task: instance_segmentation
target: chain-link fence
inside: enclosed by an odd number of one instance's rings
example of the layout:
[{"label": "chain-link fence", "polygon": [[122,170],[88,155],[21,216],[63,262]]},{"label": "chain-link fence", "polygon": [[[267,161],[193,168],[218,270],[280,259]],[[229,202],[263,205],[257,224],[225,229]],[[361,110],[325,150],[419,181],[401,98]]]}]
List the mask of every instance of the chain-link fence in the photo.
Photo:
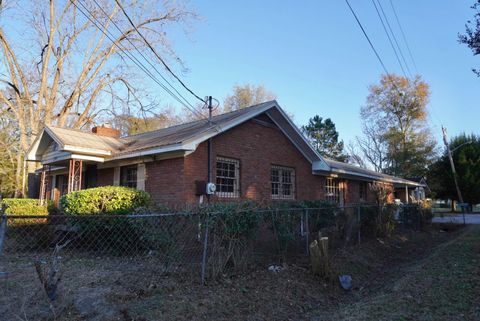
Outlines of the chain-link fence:
[{"label": "chain-link fence", "polygon": [[126,258],[136,263],[153,264],[159,273],[185,273],[193,276],[201,274],[203,279],[218,275],[230,269],[240,270],[253,263],[281,263],[308,256],[308,244],[320,234],[330,237],[334,247],[358,244],[365,238],[390,235],[397,226],[419,230],[426,219],[419,206],[350,206],[339,208],[280,208],[264,210],[254,209],[230,210],[226,212],[209,212],[205,210],[182,213],[135,215],[93,215],[71,216],[64,215],[38,216],[0,216],[0,250],[3,249],[3,258],[13,257],[36,261],[49,255],[56,246],[60,246],[62,256],[66,258],[94,258],[119,260]]},{"label": "chain-link fence", "polygon": [[249,209],[241,207],[222,211],[210,211],[206,209],[175,213],[139,215],[98,215],[0,216],[0,315],[8,316],[8,320],[18,318],[10,311],[34,310],[39,301],[40,292],[54,300],[58,284],[82,297],[94,289],[103,296],[102,291],[128,296],[133,294],[121,294],[126,288],[133,289],[140,282],[147,289],[156,284],[152,280],[160,276],[175,281],[174,286],[204,283],[230,273],[240,274],[255,269],[288,264],[309,264],[309,245],[313,240],[326,236],[332,249],[362,243],[370,238],[388,236],[396,228],[422,229],[426,221],[426,216],[418,206],[403,207],[387,206],[348,206],[350,207]]}]

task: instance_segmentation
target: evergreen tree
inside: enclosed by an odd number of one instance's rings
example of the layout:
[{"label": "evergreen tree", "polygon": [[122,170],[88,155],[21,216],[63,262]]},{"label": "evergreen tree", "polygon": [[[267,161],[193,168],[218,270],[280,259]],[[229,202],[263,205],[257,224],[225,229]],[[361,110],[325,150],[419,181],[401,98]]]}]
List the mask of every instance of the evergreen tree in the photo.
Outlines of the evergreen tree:
[{"label": "evergreen tree", "polygon": [[336,129],[336,126],[330,118],[324,119],[317,115],[310,119],[308,125],[302,127],[302,130],[316,150],[323,156],[328,157],[343,162],[347,160],[348,156],[344,154],[344,144],[342,140],[339,141],[339,134]]},{"label": "evergreen tree", "polygon": [[[450,144],[450,149],[453,151],[452,156],[457,174],[458,183],[465,202],[472,204],[480,203],[480,136],[462,134],[452,138]],[[427,180],[430,188],[437,198],[458,200],[458,196],[455,188],[453,176],[449,159],[446,152],[431,166],[427,176]]]}]

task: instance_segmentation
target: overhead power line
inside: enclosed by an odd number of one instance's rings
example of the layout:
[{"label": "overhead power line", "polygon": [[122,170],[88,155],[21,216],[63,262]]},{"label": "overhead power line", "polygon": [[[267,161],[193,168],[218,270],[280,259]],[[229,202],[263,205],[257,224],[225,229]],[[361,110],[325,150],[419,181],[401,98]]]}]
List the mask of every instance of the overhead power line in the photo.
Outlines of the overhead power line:
[{"label": "overhead power line", "polygon": [[[130,40],[128,36],[126,36],[126,39],[140,56],[150,65],[163,80],[166,83],[170,86],[181,99],[193,109],[197,110],[196,109],[172,84],[168,81],[156,67],[155,65],[151,63],[149,59],[143,54],[141,50],[140,51],[136,45]],[[107,18],[115,27],[120,33],[121,34],[123,34],[123,31],[113,19],[112,18],[111,20],[109,15],[98,2],[97,0],[93,0],[94,2],[97,6]],[[85,9],[85,5],[81,5],[84,7]],[[89,12],[92,16],[93,16],[91,12]]]},{"label": "overhead power line", "polygon": [[118,5],[129,22],[143,40],[145,43],[154,54],[164,66],[171,75],[190,93],[196,98],[201,101],[205,103],[204,99],[203,99],[189,88],[185,84],[171,69],[161,57],[154,48],[144,36],[137,27],[127,13],[120,1],[121,0],[115,0],[117,4]]},{"label": "overhead power line", "polygon": [[372,2],[374,6],[378,16],[380,20],[384,31],[387,36],[389,42],[393,50],[400,67],[406,79],[407,77],[405,70],[399,56],[391,37],[390,38],[390,34],[387,29],[383,19],[378,8],[376,3],[375,0],[372,0]]},{"label": "overhead power line", "polygon": [[[95,17],[81,1],[77,1],[84,9],[80,8],[74,0],[70,0],[71,3],[98,29],[124,54],[139,68],[151,79],[156,83],[169,94],[177,101],[194,114],[198,117],[203,118],[205,117],[200,113],[184,102],[170,90],[149,71],[142,62],[141,62],[133,55],[127,51],[123,47],[116,43],[114,37],[103,24],[99,21]],[[122,57],[122,54],[118,54]],[[87,10],[88,14],[85,12]]]},{"label": "overhead power line", "polygon": [[397,48],[400,55],[410,77],[412,77],[412,75],[410,71],[410,69],[404,55],[400,45],[399,44],[397,40],[397,38],[389,22],[389,20],[386,14],[380,1],[381,0],[377,0],[377,2],[383,15],[388,28],[389,29]]},{"label": "overhead power line", "polygon": [[369,37],[360,21],[351,5],[350,4],[348,0],[344,0],[347,4],[357,23],[362,31],[370,46],[384,70],[387,75],[390,75],[383,61],[372,42]]},{"label": "overhead power line", "polygon": [[354,10],[350,4],[348,0],[344,0],[348,6],[358,25],[362,31],[369,44],[372,50],[375,54],[377,58],[384,70],[386,74],[388,79],[391,83],[393,87],[397,92],[400,96],[402,93],[394,82],[392,77],[385,65],[383,61],[375,47],[369,37],[366,31],[363,26]]},{"label": "overhead power line", "polygon": [[394,13],[395,18],[400,30],[408,52],[414,66],[416,72],[418,73],[418,71],[416,63],[411,51],[406,37],[399,19],[397,14],[393,3],[392,0],[390,0],[390,3],[392,10]]}]

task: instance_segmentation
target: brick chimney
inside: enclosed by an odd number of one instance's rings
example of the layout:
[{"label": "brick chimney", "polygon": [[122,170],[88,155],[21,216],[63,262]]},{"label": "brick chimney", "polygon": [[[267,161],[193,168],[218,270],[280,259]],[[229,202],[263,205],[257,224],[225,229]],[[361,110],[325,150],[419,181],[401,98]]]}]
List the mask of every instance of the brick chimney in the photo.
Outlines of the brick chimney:
[{"label": "brick chimney", "polygon": [[120,136],[120,131],[116,129],[110,127],[109,124],[103,124],[105,125],[97,126],[93,127],[91,132],[101,136],[111,137],[115,138],[119,138]]}]

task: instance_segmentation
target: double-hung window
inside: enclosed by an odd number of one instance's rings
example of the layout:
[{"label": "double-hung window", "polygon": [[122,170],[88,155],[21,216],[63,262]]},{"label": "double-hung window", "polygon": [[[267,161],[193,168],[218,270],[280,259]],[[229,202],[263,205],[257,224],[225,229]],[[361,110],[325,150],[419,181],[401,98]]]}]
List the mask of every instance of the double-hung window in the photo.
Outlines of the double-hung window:
[{"label": "double-hung window", "polygon": [[339,181],[335,179],[331,178],[327,178],[326,180],[325,191],[325,196],[326,200],[332,203],[339,204],[340,202],[340,192]]},{"label": "double-hung window", "polygon": [[272,166],[271,171],[271,197],[274,199],[295,199],[295,169],[287,167],[277,166]]},{"label": "double-hung window", "polygon": [[137,165],[132,165],[134,166],[127,166],[121,167],[120,184],[122,186],[133,188],[137,188]]},{"label": "double-hung window", "polygon": [[235,159],[226,158],[222,157],[217,157],[216,164],[216,195],[220,197],[233,198],[239,197],[239,161]]}]

